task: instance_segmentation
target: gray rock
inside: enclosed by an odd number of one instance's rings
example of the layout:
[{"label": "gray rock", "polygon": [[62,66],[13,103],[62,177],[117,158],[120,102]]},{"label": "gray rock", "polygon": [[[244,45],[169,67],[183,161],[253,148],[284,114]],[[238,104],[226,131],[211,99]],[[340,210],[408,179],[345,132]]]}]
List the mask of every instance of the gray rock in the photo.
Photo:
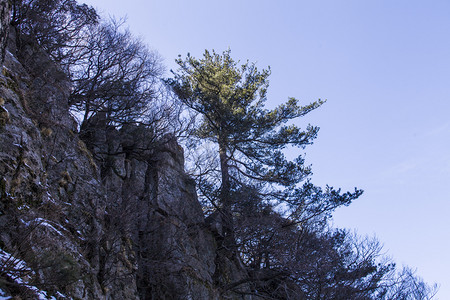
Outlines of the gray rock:
[{"label": "gray rock", "polygon": [[[225,285],[245,279],[246,273],[237,256],[230,258],[217,249],[216,234],[205,221],[200,203],[197,199],[195,183],[184,171],[183,150],[171,134],[156,138],[150,130],[140,126],[124,126],[120,130],[108,127],[100,115],[91,125],[90,135],[81,139],[77,131],[77,124],[69,112],[68,100],[70,85],[68,78],[46,54],[30,44],[23,43],[16,57],[14,45],[10,45],[5,57],[4,69],[0,76],[0,153],[0,248],[24,260],[34,272],[24,272],[22,281],[35,282],[41,288],[53,293],[60,292],[72,299],[244,299],[222,289]],[[6,266],[0,262],[0,269]]]},{"label": "gray rock", "polygon": [[10,15],[11,5],[9,1],[7,0],[0,0],[0,66],[4,65],[3,64],[4,59],[5,55],[5,50],[7,43],[9,25],[10,19]]}]

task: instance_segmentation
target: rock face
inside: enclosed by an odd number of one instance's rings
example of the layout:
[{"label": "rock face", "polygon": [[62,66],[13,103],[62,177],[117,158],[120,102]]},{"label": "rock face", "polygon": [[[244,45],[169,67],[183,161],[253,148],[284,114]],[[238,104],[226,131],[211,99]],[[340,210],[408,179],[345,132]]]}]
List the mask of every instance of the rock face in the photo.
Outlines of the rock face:
[{"label": "rock face", "polygon": [[6,43],[8,36],[8,32],[10,17],[10,9],[11,3],[7,0],[0,0],[0,65],[3,64],[5,53],[7,43]]},{"label": "rock face", "polygon": [[80,139],[76,123],[69,112],[68,101],[70,83],[63,72],[41,51],[31,44],[23,43],[18,51],[12,44],[6,54],[0,80],[0,275],[0,294],[19,295],[28,299],[36,297],[36,290],[43,290],[58,299],[241,299],[244,297],[225,292],[222,287],[245,278],[245,272],[237,260],[221,254],[213,234],[206,224],[201,207],[197,199],[194,181],[184,173],[183,151],[172,136],[154,137],[149,130],[138,126],[125,126],[119,130],[107,127],[100,116],[90,126],[89,134]]},{"label": "rock face", "polygon": [[[107,199],[104,193],[95,163],[84,144],[76,135],[76,124],[69,114],[67,100],[70,84],[62,72],[41,51],[33,51],[31,47],[25,47],[19,54],[7,52],[0,80],[0,90],[2,117],[0,132],[0,164],[1,198],[0,215],[1,249],[23,259],[33,271],[24,270],[20,275],[29,276],[31,281],[37,281],[41,288],[65,292],[75,298],[86,299],[99,299],[103,292],[96,277],[98,266],[94,245],[91,241],[102,234],[102,222]],[[14,284],[6,290],[15,291]],[[15,269],[13,264],[9,269]]]}]

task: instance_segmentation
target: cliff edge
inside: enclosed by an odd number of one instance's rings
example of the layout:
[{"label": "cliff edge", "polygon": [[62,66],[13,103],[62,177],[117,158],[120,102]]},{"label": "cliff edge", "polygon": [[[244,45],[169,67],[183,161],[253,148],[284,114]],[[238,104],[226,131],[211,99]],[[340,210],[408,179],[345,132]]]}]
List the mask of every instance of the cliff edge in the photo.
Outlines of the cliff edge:
[{"label": "cliff edge", "polygon": [[90,129],[91,135],[82,139],[78,134],[77,123],[69,110],[68,99],[72,85],[62,70],[42,51],[30,42],[22,41],[20,47],[16,47],[14,32],[12,28],[0,78],[0,296],[30,299],[240,299],[244,297],[224,291],[221,287],[242,280],[246,275],[237,258],[220,254],[214,235],[206,223],[196,194],[194,181],[185,174],[183,151],[171,134],[155,139],[147,128],[131,125],[116,129],[107,127],[100,115]]}]

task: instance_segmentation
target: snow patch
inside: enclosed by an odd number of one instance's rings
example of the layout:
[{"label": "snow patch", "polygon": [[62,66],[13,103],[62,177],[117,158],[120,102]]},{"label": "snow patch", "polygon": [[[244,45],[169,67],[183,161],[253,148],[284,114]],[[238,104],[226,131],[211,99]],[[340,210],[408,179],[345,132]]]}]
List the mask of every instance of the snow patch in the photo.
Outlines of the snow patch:
[{"label": "snow patch", "polygon": [[[28,222],[22,221],[26,226],[34,225],[32,226],[44,226],[51,229],[52,230],[58,234],[58,235],[63,236],[63,233],[59,230],[66,230],[60,225],[55,223],[51,224],[50,223],[51,221],[41,218],[36,218]],[[56,229],[55,226],[57,226],[61,229]]]},{"label": "snow patch", "polygon": [[0,300],[9,300],[13,298],[9,296],[7,296],[6,292],[1,289],[0,290]]},{"label": "snow patch", "polygon": [[[0,272],[18,284],[24,286],[35,293],[39,300],[58,300],[53,296],[49,296],[48,292],[41,290],[35,286],[28,284],[29,276],[35,274],[26,264],[24,261],[15,257],[11,254],[5,251],[0,248]],[[0,289],[0,300],[9,300],[14,298],[7,296],[6,292]],[[58,297],[65,299],[69,298],[59,292],[57,292]]]}]

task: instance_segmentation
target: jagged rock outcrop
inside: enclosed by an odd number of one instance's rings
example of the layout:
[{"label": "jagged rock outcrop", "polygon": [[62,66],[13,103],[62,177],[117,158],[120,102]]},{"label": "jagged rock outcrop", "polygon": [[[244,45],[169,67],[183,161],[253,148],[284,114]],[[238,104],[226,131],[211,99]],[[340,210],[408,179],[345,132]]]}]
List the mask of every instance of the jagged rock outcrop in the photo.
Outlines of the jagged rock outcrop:
[{"label": "jagged rock outcrop", "polygon": [[[197,199],[194,181],[185,174],[183,151],[171,134],[158,138],[148,129],[138,126],[125,126],[120,129],[109,128],[99,115],[80,138],[75,120],[69,113],[68,98],[71,85],[65,74],[41,51],[31,42],[22,41],[20,49],[15,49],[13,36],[0,77],[0,251],[0,289],[8,294],[26,295],[31,299],[36,296],[35,289],[45,290],[56,298],[89,299],[223,299],[240,299],[244,297],[224,291],[223,286],[243,280],[246,275],[237,258],[218,249],[214,235],[204,219],[202,209]],[[28,267],[19,268],[19,263]]]},{"label": "jagged rock outcrop", "polygon": [[[96,276],[95,252],[89,242],[101,235],[101,227],[106,201],[95,164],[84,143],[76,137],[76,124],[69,114],[67,102],[70,84],[66,77],[48,58],[43,52],[35,50],[35,47],[25,45],[18,55],[7,51],[0,81],[0,94],[4,114],[0,135],[1,214],[0,219],[2,249],[24,259],[34,272],[27,274],[43,288],[51,290],[59,289],[79,299],[98,299],[102,292]],[[11,52],[17,50],[11,47]]]}]

